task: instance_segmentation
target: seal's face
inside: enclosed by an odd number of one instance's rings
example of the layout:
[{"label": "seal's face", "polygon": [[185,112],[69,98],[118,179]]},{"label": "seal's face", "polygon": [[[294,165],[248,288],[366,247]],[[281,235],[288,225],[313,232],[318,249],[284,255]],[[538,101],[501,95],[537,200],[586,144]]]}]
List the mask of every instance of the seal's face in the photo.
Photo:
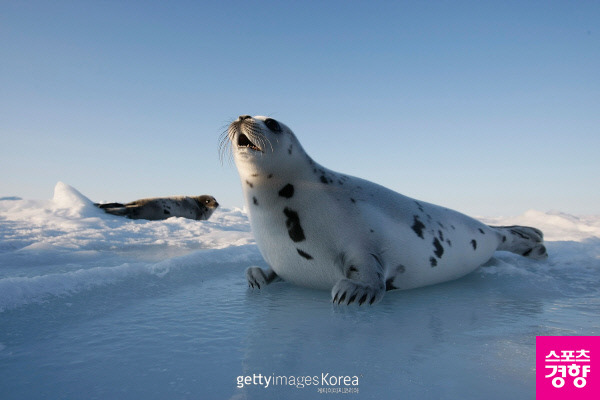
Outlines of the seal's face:
[{"label": "seal's face", "polygon": [[214,210],[218,208],[219,204],[213,196],[206,195],[202,195],[195,198],[199,205],[205,207],[210,210]]},{"label": "seal's face", "polygon": [[272,118],[257,116],[242,115],[232,123],[224,134],[221,144],[222,153],[226,151],[229,143],[235,161],[239,171],[246,170],[270,170],[281,167],[286,155],[290,156],[294,148],[303,152],[293,133],[288,127]]}]

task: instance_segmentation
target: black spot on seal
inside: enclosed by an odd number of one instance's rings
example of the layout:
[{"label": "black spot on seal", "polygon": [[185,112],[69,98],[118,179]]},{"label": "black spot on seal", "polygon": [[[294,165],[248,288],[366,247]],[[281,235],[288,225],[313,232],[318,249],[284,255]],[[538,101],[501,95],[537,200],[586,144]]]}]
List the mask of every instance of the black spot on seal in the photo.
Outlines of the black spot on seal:
[{"label": "black spot on seal", "polygon": [[472,239],[474,240],[470,240],[472,241],[470,242],[473,247],[473,248],[475,251],[477,247],[477,243],[475,239]]},{"label": "black spot on seal", "polygon": [[485,235],[485,232],[480,228],[478,228],[479,232],[484,235]]},{"label": "black spot on seal", "polygon": [[281,189],[278,193],[280,197],[289,198],[293,197],[294,193],[294,186],[288,183],[288,184]]},{"label": "black spot on seal", "polygon": [[388,291],[398,289],[398,287],[394,286],[393,283],[394,278],[388,278],[386,281],[386,291]]},{"label": "black spot on seal", "polygon": [[436,257],[441,259],[444,252],[444,248],[443,247],[438,239],[439,238],[434,238],[433,244],[435,249],[434,254]]},{"label": "black spot on seal", "polygon": [[287,218],[286,221],[286,226],[288,230],[288,233],[291,239],[295,242],[300,242],[306,239],[303,230],[301,226],[299,217],[297,212],[286,207],[283,212]]},{"label": "black spot on seal", "polygon": [[324,184],[329,184],[328,180],[327,179],[324,175],[321,175],[320,177],[320,181]]},{"label": "black spot on seal", "polygon": [[314,258],[311,255],[305,252],[300,249],[297,248],[297,251],[299,255],[308,260],[312,260]]},{"label": "black spot on seal", "polygon": [[351,265],[346,272],[346,278],[352,279],[353,278],[357,278],[358,269],[355,266]]},{"label": "black spot on seal", "polygon": [[412,226],[411,227],[414,232],[421,238],[424,239],[423,232],[424,227],[425,229],[425,225],[420,221],[418,216],[415,215],[414,218],[414,222]]},{"label": "black spot on seal", "polygon": [[385,281],[386,291],[388,291],[398,289],[398,287],[393,284],[395,278],[398,274],[402,274],[405,273],[406,269],[403,265],[398,265],[394,270],[393,272],[394,276],[392,276]]},{"label": "black spot on seal", "polygon": [[253,204],[258,206],[258,201],[256,197],[254,195],[253,197]]},{"label": "black spot on seal", "polygon": [[251,181],[246,180],[246,184],[251,188],[253,188],[253,183],[249,182]]},{"label": "black spot on seal", "polygon": [[432,268],[437,266],[437,262],[436,258],[432,257],[430,257],[429,262],[430,260],[430,264]]},{"label": "black spot on seal", "polygon": [[170,215],[171,214],[169,210],[165,209],[164,208],[163,213],[166,215]]}]

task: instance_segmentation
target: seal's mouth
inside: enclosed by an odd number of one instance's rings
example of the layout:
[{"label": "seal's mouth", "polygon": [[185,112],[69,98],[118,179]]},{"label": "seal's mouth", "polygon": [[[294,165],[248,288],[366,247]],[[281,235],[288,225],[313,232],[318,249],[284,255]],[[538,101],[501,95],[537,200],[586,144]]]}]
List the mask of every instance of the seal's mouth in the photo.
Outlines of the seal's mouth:
[{"label": "seal's mouth", "polygon": [[262,151],[259,147],[249,140],[249,139],[245,134],[241,133],[240,133],[238,137],[237,142],[238,148],[248,148],[255,151]]}]

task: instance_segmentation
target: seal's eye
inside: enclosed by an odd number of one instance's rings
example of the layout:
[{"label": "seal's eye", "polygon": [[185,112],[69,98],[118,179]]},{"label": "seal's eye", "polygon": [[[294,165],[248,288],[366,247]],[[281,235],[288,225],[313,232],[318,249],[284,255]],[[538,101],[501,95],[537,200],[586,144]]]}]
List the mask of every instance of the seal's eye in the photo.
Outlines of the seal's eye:
[{"label": "seal's eye", "polygon": [[265,125],[272,131],[277,133],[281,132],[281,128],[278,122],[273,119],[269,118],[265,120]]}]

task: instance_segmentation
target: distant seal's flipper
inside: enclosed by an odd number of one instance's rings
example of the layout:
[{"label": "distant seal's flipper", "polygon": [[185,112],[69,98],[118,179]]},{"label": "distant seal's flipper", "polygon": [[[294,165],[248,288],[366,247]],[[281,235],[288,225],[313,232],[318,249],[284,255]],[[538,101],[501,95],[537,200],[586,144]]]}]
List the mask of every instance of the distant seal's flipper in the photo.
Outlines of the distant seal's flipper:
[{"label": "distant seal's flipper", "polygon": [[546,259],[548,256],[545,246],[543,244],[543,233],[538,229],[530,227],[520,226],[502,226],[498,227],[491,227],[494,229],[501,235],[501,242],[498,248],[500,250],[509,251],[531,259],[542,260]]}]

